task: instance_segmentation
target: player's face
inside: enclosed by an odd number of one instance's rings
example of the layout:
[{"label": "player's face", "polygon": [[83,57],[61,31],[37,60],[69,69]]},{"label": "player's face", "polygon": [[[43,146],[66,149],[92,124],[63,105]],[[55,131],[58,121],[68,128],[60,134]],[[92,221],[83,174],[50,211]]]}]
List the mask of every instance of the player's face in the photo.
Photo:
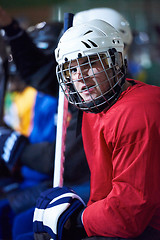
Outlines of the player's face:
[{"label": "player's face", "polygon": [[[87,57],[84,57],[78,60],[80,64],[77,64],[77,60],[72,61],[70,66],[70,70],[71,78],[73,82],[74,86],[84,101],[89,101],[96,98],[101,95],[107,92],[108,89],[110,89],[110,80],[108,79],[111,79],[112,71],[109,69],[107,59],[99,59],[98,56],[91,56],[89,62]],[[105,73],[104,69],[105,67],[106,71]]]}]

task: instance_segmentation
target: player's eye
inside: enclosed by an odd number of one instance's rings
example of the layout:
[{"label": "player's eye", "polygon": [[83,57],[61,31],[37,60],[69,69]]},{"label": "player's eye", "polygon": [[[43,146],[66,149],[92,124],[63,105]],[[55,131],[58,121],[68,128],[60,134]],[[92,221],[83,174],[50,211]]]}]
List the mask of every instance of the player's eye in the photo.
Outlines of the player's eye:
[{"label": "player's eye", "polygon": [[70,82],[70,77],[67,76],[66,78],[65,76],[66,82]]},{"label": "player's eye", "polygon": [[70,72],[71,70],[71,74],[76,74],[77,72],[77,68],[75,67],[71,67]]}]

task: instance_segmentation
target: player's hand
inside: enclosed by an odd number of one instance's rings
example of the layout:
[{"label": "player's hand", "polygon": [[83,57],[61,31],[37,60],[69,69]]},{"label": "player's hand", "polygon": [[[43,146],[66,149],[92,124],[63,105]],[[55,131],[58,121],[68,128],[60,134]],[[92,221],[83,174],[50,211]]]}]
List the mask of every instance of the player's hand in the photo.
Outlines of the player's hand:
[{"label": "player's hand", "polygon": [[[86,207],[83,201],[75,192],[70,189],[66,187],[57,187],[55,188],[49,189],[41,194],[37,201],[36,207],[34,213],[33,224],[33,228],[35,236],[35,239],[45,239],[47,234],[49,240],[49,237],[55,240],[70,239],[74,240],[75,239],[80,239],[86,234],[82,225],[80,230],[77,225],[77,218],[79,214]],[[39,238],[40,236],[41,234],[41,238]]]},{"label": "player's hand", "polygon": [[22,135],[20,133],[13,130],[8,127],[2,126],[0,126],[0,160],[5,162],[6,166],[11,170],[12,170],[20,156],[24,148],[29,141],[27,140],[29,139]]},{"label": "player's hand", "polygon": [[2,28],[7,26],[11,24],[12,20],[12,18],[0,5],[0,27]]}]

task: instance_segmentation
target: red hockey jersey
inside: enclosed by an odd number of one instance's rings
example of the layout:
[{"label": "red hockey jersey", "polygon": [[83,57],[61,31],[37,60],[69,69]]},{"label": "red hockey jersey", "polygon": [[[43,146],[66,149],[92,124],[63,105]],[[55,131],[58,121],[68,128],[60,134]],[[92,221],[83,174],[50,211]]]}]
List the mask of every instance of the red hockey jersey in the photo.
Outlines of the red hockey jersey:
[{"label": "red hockey jersey", "polygon": [[141,82],[135,81],[137,83],[122,93],[117,102],[106,112],[104,111],[98,114],[88,113],[83,114],[82,130],[84,146],[91,174],[91,184],[90,197],[88,205],[83,214],[83,223],[88,236],[93,236],[120,237],[124,238],[135,237],[141,234],[148,225],[160,230],[160,88],[155,86],[148,85]]}]

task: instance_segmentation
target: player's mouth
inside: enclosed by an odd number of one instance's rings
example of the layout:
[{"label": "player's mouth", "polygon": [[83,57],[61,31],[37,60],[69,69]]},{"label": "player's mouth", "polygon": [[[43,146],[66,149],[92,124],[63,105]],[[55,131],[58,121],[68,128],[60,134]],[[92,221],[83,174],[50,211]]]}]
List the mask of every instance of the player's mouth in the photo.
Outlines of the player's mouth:
[{"label": "player's mouth", "polygon": [[86,101],[90,101],[94,99],[97,95],[96,91],[95,90],[95,85],[91,85],[93,86],[83,86],[81,89],[81,94],[82,98]]},{"label": "player's mouth", "polygon": [[86,85],[81,88],[81,93],[84,94],[89,94],[93,93],[95,89],[95,85],[86,86]]}]

